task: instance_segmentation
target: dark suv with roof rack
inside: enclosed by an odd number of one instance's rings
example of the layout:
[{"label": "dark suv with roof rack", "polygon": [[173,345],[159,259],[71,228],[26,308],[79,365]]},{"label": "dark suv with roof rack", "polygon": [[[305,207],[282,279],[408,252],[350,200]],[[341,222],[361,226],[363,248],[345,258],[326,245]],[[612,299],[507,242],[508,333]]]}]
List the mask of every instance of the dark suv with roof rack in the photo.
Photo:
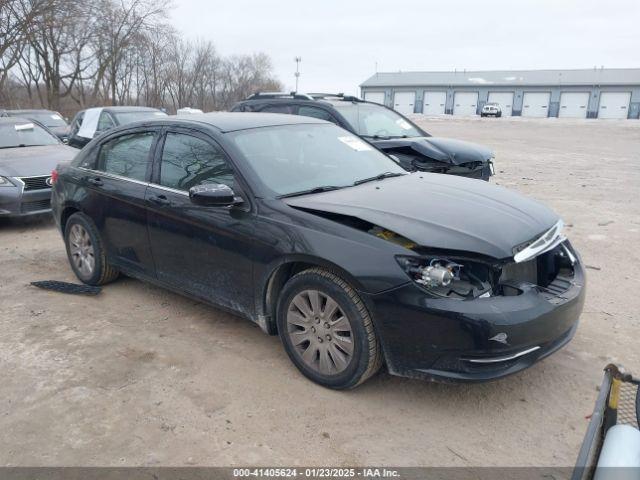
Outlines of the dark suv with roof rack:
[{"label": "dark suv with roof rack", "polygon": [[451,174],[487,180],[493,175],[493,152],[485,146],[453,139],[433,137],[407,118],[386,106],[342,94],[313,93],[309,94],[268,92],[255,94],[233,106],[232,111],[247,112],[261,112],[291,114],[313,117],[329,121],[358,135],[384,152],[390,155],[404,168],[409,171],[420,171]]}]

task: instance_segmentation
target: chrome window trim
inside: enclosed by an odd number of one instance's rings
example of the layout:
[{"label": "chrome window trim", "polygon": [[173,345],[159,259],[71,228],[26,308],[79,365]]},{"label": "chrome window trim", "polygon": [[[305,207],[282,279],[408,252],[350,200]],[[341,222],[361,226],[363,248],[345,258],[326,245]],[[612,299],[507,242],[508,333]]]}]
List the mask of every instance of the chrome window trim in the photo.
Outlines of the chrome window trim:
[{"label": "chrome window trim", "polygon": [[91,169],[84,167],[75,167],[84,171],[101,176],[118,180],[126,181],[142,185],[159,189],[186,196],[189,196],[189,192],[168,187],[150,182],[146,182],[102,171]]},{"label": "chrome window trim", "polygon": [[118,180],[126,181],[146,186],[150,186],[149,182],[143,181],[106,172],[92,169],[89,169],[85,167],[78,166],[77,168],[84,171],[101,176]]},{"label": "chrome window trim", "polygon": [[187,191],[176,189],[153,183],[149,183],[148,186],[151,187],[170,192],[183,195],[185,196],[189,196],[189,192]]},{"label": "chrome window trim", "polygon": [[498,363],[506,361],[515,359],[533,352],[538,350],[542,347],[536,346],[512,355],[502,357],[484,358],[467,358],[462,360],[472,363],[487,364],[494,363]]},{"label": "chrome window trim", "polygon": [[528,246],[521,251],[515,254],[513,258],[516,263],[524,262],[534,258],[539,255],[548,251],[554,248],[567,239],[561,234],[564,224],[562,220],[559,220],[555,225],[541,235]]}]

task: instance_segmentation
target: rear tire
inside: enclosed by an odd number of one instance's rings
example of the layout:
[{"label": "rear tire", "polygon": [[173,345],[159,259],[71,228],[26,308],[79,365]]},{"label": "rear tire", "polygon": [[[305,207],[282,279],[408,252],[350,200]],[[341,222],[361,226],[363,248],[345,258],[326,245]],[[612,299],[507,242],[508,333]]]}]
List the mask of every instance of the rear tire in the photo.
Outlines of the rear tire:
[{"label": "rear tire", "polygon": [[65,225],[64,237],[68,259],[73,271],[79,280],[86,284],[97,286],[106,284],[116,279],[119,274],[118,270],[108,264],[102,241],[93,221],[85,214],[79,212],[70,216]]},{"label": "rear tire", "polygon": [[356,387],[378,372],[382,364],[382,352],[368,310],[354,289],[345,281],[333,273],[320,268],[313,268],[297,274],[286,283],[279,297],[277,309],[278,332],[289,358],[306,377],[319,384],[334,389],[347,389]]}]

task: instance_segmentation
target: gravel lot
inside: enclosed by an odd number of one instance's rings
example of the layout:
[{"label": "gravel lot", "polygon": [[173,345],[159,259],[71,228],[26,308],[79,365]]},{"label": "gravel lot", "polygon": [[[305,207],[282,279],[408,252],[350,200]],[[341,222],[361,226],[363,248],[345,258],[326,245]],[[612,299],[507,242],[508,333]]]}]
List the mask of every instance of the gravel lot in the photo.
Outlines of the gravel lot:
[{"label": "gravel lot", "polygon": [[640,375],[640,272],[640,121],[584,121],[508,119],[456,119],[449,116],[442,119],[416,118],[430,133],[489,144],[496,152],[496,182],[540,199],[560,213],[568,226],[568,234],[588,265],[588,298],[576,338],[564,349],[525,372],[491,384],[450,386],[380,375],[354,391],[334,392],[314,385],[301,376],[286,357],[277,337],[269,337],[245,320],[134,280],[124,279],[106,287],[100,296],[89,298],[45,292],[29,286],[30,281],[48,279],[75,281],[67,262],[61,238],[48,218],[0,224],[0,465],[311,465],[568,466],[574,463],[592,409],[605,364],[615,360]]}]

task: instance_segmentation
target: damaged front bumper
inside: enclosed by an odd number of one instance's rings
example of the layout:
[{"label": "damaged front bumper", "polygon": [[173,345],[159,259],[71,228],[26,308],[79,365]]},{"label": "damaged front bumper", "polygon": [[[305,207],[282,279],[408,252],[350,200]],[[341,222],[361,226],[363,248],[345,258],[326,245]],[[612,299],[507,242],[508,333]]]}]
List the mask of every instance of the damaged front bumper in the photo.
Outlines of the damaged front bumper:
[{"label": "damaged front bumper", "polygon": [[444,381],[473,382],[497,379],[520,371],[558,350],[570,341],[576,330],[586,294],[584,270],[577,258],[571,277],[559,276],[545,288],[526,282],[516,284],[520,294],[463,300],[430,297],[414,282],[367,298],[373,311],[376,328],[380,336],[389,372],[396,375]]}]

